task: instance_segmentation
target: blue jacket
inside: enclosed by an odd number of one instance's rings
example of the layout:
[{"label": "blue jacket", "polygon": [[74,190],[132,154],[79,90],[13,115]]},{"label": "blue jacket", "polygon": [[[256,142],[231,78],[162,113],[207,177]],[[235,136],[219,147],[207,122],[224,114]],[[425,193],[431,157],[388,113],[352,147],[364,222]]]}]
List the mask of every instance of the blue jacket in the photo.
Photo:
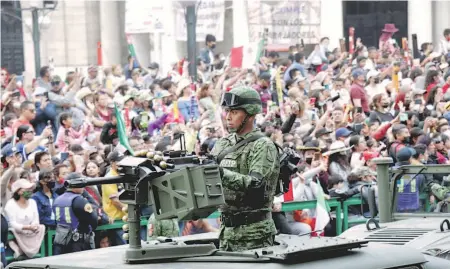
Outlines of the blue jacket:
[{"label": "blue jacket", "polygon": [[[35,105],[36,110],[36,114],[35,119],[33,119],[31,123],[35,129],[36,133],[36,135],[40,135],[44,129],[47,125],[47,121],[51,121],[53,127],[54,125],[55,127],[55,123],[57,116],[56,106],[55,105],[50,103],[46,106],[44,110],[41,110],[40,106],[40,102],[36,102]],[[56,128],[54,127],[53,130],[53,134],[55,137],[56,133]]]},{"label": "blue jacket", "polygon": [[208,65],[212,64],[213,60],[214,59],[210,59],[210,49],[208,47],[204,47],[206,48],[201,49],[200,54],[200,58],[204,63]]},{"label": "blue jacket", "polygon": [[[56,224],[55,213],[51,204],[50,205],[50,200],[48,196],[43,193],[42,189],[37,191],[37,192],[33,194],[32,198],[36,201],[38,209],[40,224],[42,224],[46,226],[56,226]],[[52,195],[53,203],[58,196],[55,192],[52,191]],[[53,220],[52,217],[52,213],[53,215]]]}]

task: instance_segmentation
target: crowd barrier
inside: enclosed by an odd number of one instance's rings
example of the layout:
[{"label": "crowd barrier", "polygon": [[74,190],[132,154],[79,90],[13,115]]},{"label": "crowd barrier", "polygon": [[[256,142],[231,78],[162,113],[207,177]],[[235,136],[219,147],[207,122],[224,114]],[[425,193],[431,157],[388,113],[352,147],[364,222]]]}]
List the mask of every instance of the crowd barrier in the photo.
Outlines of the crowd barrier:
[{"label": "crowd barrier", "polygon": [[[335,212],[336,224],[336,234],[339,235],[353,225],[358,224],[365,223],[367,219],[363,217],[349,220],[349,214],[348,210],[350,206],[360,206],[364,204],[364,200],[359,196],[355,196],[343,201],[333,198],[326,201],[331,210]],[[317,204],[317,200],[310,200],[308,201],[304,201],[286,202],[282,204],[282,211],[287,212],[298,210],[311,209],[315,209]],[[42,243],[40,251],[35,257],[36,258],[48,256],[53,256],[53,241],[55,234],[55,230],[48,230],[45,238]],[[96,231],[114,230],[121,229],[125,223],[122,221],[116,221],[112,224],[102,225],[97,227]],[[420,198],[425,201],[425,209],[429,211],[430,205],[426,194],[421,194]],[[220,212],[216,211],[207,218],[220,218]],[[147,219],[141,219],[141,227],[146,227],[148,223]],[[8,240],[14,239],[14,235],[10,232],[8,236]],[[8,262],[15,260],[11,255],[6,258]]]}]

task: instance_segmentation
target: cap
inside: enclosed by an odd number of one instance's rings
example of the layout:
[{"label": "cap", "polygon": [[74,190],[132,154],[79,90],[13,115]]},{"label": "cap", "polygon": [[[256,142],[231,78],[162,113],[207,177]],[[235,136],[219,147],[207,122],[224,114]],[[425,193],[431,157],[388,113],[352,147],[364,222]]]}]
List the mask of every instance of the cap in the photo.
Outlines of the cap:
[{"label": "cap", "polygon": [[19,153],[18,149],[14,146],[11,144],[6,144],[1,150],[1,155],[4,157],[9,157],[15,154]]},{"label": "cap", "polygon": [[107,158],[108,162],[120,162],[125,156],[125,155],[117,151],[114,151],[110,153]]},{"label": "cap", "polygon": [[148,68],[151,69],[159,69],[159,64],[155,62],[153,62],[149,64]]},{"label": "cap", "polygon": [[259,75],[259,79],[263,80],[267,80],[267,81],[271,79],[271,76],[269,72],[264,72]]},{"label": "cap", "polygon": [[351,135],[352,133],[353,132],[346,128],[340,128],[336,130],[336,139],[340,138],[341,137],[347,137]]},{"label": "cap", "polygon": [[128,100],[133,99],[135,98],[131,95],[125,95],[123,99],[125,104]]},{"label": "cap", "polygon": [[413,148],[407,147],[403,147],[397,152],[396,157],[398,162],[405,162],[411,159],[411,157],[415,155],[416,153],[416,152]]},{"label": "cap", "polygon": [[377,77],[380,73],[381,72],[374,70],[372,70],[368,72],[366,76],[367,81],[368,80],[373,77]]},{"label": "cap", "polygon": [[297,78],[296,79],[294,82],[294,84],[299,84],[297,83],[302,82],[306,80],[306,78],[302,76],[301,76]]},{"label": "cap", "polygon": [[11,189],[12,193],[16,193],[18,190],[23,189],[30,189],[35,187],[35,184],[34,184],[29,181],[25,179],[19,179],[12,184]]},{"label": "cap", "polygon": [[418,88],[414,88],[412,91],[413,95],[421,95],[425,93],[426,91],[426,90]]},{"label": "cap", "polygon": [[43,95],[47,92],[49,91],[45,88],[41,87],[37,87],[33,93],[34,96],[38,96]]},{"label": "cap", "polygon": [[315,137],[318,138],[324,135],[332,133],[333,132],[325,128],[322,128],[320,129],[316,132]]},{"label": "cap", "polygon": [[365,74],[364,70],[360,68],[355,69],[352,73],[352,77],[355,78],[359,77],[360,76],[364,76]]},{"label": "cap", "polygon": [[51,80],[51,82],[60,82],[63,80],[61,80],[60,76],[56,75],[54,75]]}]

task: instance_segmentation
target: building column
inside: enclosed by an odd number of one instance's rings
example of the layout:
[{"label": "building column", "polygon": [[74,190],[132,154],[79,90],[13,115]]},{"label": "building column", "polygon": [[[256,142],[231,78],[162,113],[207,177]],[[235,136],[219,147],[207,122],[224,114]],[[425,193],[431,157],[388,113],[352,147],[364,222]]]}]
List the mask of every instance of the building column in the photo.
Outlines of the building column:
[{"label": "building column", "polygon": [[412,34],[417,34],[418,46],[420,50],[421,43],[429,42],[433,42],[432,36],[432,32],[431,28],[432,24],[432,2],[429,0],[408,0],[408,38],[412,45]]},{"label": "building column", "polygon": [[237,47],[245,45],[249,43],[249,27],[248,23],[247,14],[246,1],[238,0],[233,0],[233,47]]},{"label": "building column", "polygon": [[117,24],[114,23],[119,16],[118,2],[111,1],[100,1],[100,10],[99,14],[100,18],[100,25],[101,27],[100,36],[102,48],[102,56],[103,66],[110,67],[114,64],[119,64],[123,63],[126,59],[121,59],[121,44],[126,41],[120,39],[122,38],[117,28]]},{"label": "building column", "polygon": [[175,15],[176,11],[174,1],[163,1],[163,11],[160,19],[163,25],[164,32],[157,34],[161,35],[160,41],[161,43],[161,61],[159,62],[160,68],[160,73],[165,75],[171,68],[171,64],[177,62],[181,58],[178,53],[177,46],[178,42],[176,41],[175,34]]},{"label": "building column", "polygon": [[432,12],[433,16],[432,27],[433,31],[432,32],[432,39],[429,40],[434,42],[435,48],[439,43],[442,38],[443,40],[443,33],[446,28],[450,28],[450,18],[449,14],[450,8],[450,2],[446,1],[433,1],[432,4]]},{"label": "building column", "polygon": [[329,37],[330,41],[329,49],[338,48],[340,45],[339,40],[344,37],[344,29],[343,14],[343,0],[321,0],[320,27],[320,35],[319,40],[323,37]]}]

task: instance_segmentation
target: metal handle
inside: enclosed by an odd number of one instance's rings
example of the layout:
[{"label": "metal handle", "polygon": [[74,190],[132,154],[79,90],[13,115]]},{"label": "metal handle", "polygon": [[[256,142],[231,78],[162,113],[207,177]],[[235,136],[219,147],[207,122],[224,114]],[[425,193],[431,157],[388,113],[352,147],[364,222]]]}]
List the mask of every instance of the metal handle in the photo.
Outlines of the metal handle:
[{"label": "metal handle", "polygon": [[440,228],[441,232],[444,232],[444,224],[447,224],[447,231],[450,230],[450,221],[447,219],[446,219],[442,221],[440,225]]},{"label": "metal handle", "polygon": [[[371,219],[368,219],[366,223],[366,227],[367,231],[371,231],[375,230],[380,229],[380,227],[378,221],[373,218],[369,218]],[[370,225],[372,222],[375,226],[375,228],[371,228]]]}]

